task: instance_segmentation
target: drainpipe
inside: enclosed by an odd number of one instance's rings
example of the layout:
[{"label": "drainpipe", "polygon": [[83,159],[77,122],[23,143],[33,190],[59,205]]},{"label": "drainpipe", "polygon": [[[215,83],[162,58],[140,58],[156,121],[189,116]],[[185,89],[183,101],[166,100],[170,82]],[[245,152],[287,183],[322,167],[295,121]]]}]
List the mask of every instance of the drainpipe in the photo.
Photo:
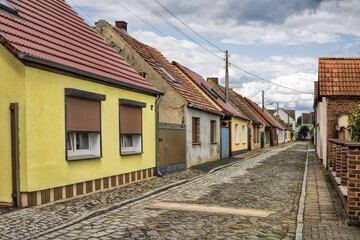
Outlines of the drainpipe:
[{"label": "drainpipe", "polygon": [[156,113],[156,169],[157,175],[161,177],[163,176],[160,171],[160,164],[159,147],[159,105],[162,98],[162,95],[158,95],[156,101],[155,109]]}]

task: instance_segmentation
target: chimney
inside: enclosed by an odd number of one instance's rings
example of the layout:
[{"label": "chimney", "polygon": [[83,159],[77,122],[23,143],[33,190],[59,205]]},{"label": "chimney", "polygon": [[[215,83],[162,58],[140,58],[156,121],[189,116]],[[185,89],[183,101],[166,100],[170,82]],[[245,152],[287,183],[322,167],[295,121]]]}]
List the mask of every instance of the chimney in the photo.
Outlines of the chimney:
[{"label": "chimney", "polygon": [[121,30],[125,32],[123,33],[127,33],[127,22],[125,21],[115,21],[115,26]]},{"label": "chimney", "polygon": [[207,80],[209,83],[210,81],[218,85],[218,78],[216,77],[208,77]]}]

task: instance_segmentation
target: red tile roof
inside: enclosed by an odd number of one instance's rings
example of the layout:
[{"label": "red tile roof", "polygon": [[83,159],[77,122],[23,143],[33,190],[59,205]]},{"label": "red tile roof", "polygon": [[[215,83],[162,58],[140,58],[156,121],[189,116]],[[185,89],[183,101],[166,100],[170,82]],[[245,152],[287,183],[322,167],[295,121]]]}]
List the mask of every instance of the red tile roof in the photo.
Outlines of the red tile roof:
[{"label": "red tile roof", "polygon": [[116,85],[153,94],[161,93],[149,83],[148,83],[133,70],[127,62],[123,59],[109,46],[90,28],[64,0],[49,1],[29,0],[25,1],[15,0],[10,0],[11,4],[18,12],[18,16],[13,15],[4,11],[0,11],[0,42],[11,51],[20,59],[39,63],[100,80],[106,81]]},{"label": "red tile roof", "polygon": [[234,116],[248,120],[249,120],[249,118],[245,116],[235,109],[230,103],[226,103],[222,98],[218,97],[216,98],[210,93],[207,91],[214,91],[216,92],[209,83],[205,80],[204,80],[202,76],[193,71],[177,62],[173,61],[172,63],[181,71],[191,80],[201,89],[202,89],[204,93],[208,96],[215,102],[216,102],[226,115]]},{"label": "red tile roof", "polygon": [[271,114],[267,112],[267,110],[262,111],[262,108],[260,107],[251,100],[245,97],[243,98],[245,99],[247,104],[255,110],[257,116],[261,119],[262,119],[262,122],[264,122],[266,127],[278,127],[277,123],[271,118]]},{"label": "red tile roof", "polygon": [[[127,34],[123,32],[123,30],[113,27],[114,31],[126,42],[157,72],[166,82],[188,102],[189,106],[195,108],[214,113],[219,114],[223,114],[207,99],[203,95],[186,77],[182,75],[180,71],[173,65],[156,49],[140,42],[134,38]],[[158,64],[159,64],[169,72],[178,82],[178,83],[173,82],[163,71],[161,71]]]},{"label": "red tile roof", "polygon": [[360,96],[360,58],[319,58],[318,74],[319,90],[319,98],[323,96]]}]

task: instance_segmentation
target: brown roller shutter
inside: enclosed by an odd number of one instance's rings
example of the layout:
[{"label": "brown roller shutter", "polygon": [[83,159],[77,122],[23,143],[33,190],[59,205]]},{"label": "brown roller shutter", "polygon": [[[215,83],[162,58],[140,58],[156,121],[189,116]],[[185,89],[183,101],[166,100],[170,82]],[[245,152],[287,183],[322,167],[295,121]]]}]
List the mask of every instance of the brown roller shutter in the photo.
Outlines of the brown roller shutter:
[{"label": "brown roller shutter", "polygon": [[123,134],[142,134],[142,109],[138,107],[132,107],[125,105],[120,105],[120,133]]},{"label": "brown roller shutter", "polygon": [[193,117],[192,120],[192,141],[193,143],[197,143],[197,118]]},{"label": "brown roller shutter", "polygon": [[101,119],[100,108],[100,101],[97,101],[79,98],[67,96],[66,99],[66,117],[67,131],[80,132],[101,132],[101,122],[100,117]]}]

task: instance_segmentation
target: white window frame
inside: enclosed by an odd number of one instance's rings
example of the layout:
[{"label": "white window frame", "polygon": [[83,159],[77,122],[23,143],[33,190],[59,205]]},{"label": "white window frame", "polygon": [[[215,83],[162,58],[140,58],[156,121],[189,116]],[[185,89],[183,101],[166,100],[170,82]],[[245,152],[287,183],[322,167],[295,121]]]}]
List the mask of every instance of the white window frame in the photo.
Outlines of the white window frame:
[{"label": "white window frame", "polygon": [[239,140],[240,136],[239,129],[239,124],[235,124],[235,144],[239,144],[240,142],[240,138]]},{"label": "white window frame", "polygon": [[[120,140],[121,148],[121,153],[122,155],[133,154],[138,154],[142,153],[142,135],[138,134],[131,135],[127,134],[121,134]],[[123,143],[124,143],[123,140],[125,136],[131,136],[132,138],[132,146],[130,147],[125,147]]]},{"label": "white window frame", "polygon": [[[76,132],[68,132],[67,135],[67,143],[65,144],[69,145],[70,149],[68,149],[68,145],[67,148],[67,159],[70,160],[76,160],[93,158],[97,158],[101,157],[100,150],[100,142],[101,137],[100,133],[77,132]],[[76,135],[80,133],[84,134],[88,134],[88,139],[89,143],[88,144],[89,148],[87,149],[76,149]]]}]

